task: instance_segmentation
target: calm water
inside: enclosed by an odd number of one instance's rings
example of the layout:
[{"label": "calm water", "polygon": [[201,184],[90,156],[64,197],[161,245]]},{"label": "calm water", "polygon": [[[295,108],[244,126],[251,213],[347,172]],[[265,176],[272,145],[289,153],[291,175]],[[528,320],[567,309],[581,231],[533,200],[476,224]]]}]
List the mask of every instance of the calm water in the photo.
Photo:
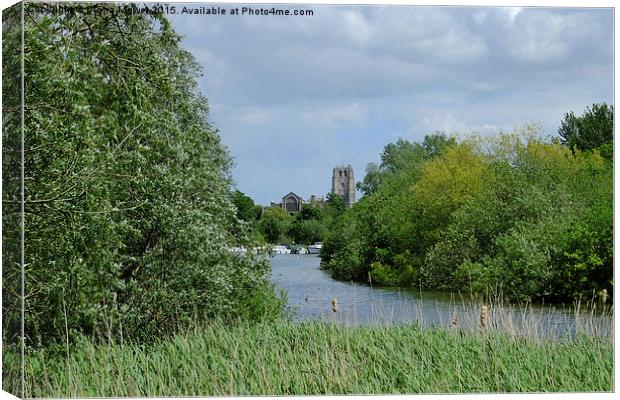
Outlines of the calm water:
[{"label": "calm water", "polygon": [[[446,293],[428,292],[418,292],[411,290],[372,287],[360,283],[336,281],[330,277],[328,273],[320,269],[320,258],[315,255],[277,255],[270,258],[272,269],[272,279],[277,286],[287,292],[289,306],[295,310],[295,320],[319,320],[332,321],[354,325],[410,323],[415,322],[425,326],[438,326],[452,329],[456,326],[465,329],[480,329],[480,321],[481,303]],[[489,325],[512,334],[541,338],[574,335],[576,331],[603,336],[612,336],[613,320],[609,315],[603,316],[580,310],[578,315],[572,307],[560,307],[489,306]],[[331,300],[337,298],[338,312],[332,312]],[[452,325],[456,317],[456,325]]]}]

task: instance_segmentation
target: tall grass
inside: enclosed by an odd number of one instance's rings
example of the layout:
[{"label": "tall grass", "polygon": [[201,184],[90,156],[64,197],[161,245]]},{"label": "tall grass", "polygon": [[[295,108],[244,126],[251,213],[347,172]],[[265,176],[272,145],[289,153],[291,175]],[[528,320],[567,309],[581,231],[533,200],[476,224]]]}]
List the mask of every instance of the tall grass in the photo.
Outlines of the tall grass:
[{"label": "tall grass", "polygon": [[253,324],[241,323],[230,325],[218,322],[149,346],[126,344],[95,344],[86,339],[72,344],[68,354],[40,350],[29,352],[26,363],[26,397],[181,396],[342,394],[524,392],[612,391],[613,343],[605,338],[581,336],[566,340],[537,343],[521,337],[512,337],[490,330],[475,334],[457,329],[426,329],[414,324],[395,326],[351,326],[318,322],[294,324],[287,322]]},{"label": "tall grass", "polygon": [[[326,302],[323,310],[312,314],[311,319],[350,325],[398,325],[404,322],[418,324],[424,328],[438,328],[457,329],[474,334],[487,330],[501,333],[510,337],[523,338],[536,343],[542,343],[552,340],[571,339],[578,335],[600,337],[612,340],[614,331],[613,305],[597,302],[595,298],[588,301],[577,301],[573,304],[534,304],[530,302],[510,303],[500,296],[447,294],[439,300],[424,297],[428,294],[421,292],[415,294],[416,300],[411,302],[411,292],[396,291],[398,299],[377,297],[371,299],[369,307],[363,307],[360,312],[355,306],[368,299],[358,300],[355,296],[344,299],[332,299],[332,310]],[[334,300],[337,300],[337,313],[333,312]],[[481,327],[483,319],[486,326]],[[306,316],[300,320],[309,320]]]},{"label": "tall grass", "polygon": [[[483,298],[470,296],[469,300],[460,299],[460,305],[454,298],[451,303],[452,321],[456,318],[459,329],[473,333],[478,332],[486,324],[484,328],[495,331],[514,338],[523,338],[539,344],[552,340],[569,339],[579,336],[599,337],[612,340],[614,328],[613,317],[613,305],[597,304],[594,299],[587,302],[577,301],[571,305],[535,305],[531,302],[509,303],[499,296]],[[440,326],[450,326],[446,323],[440,322]]]}]

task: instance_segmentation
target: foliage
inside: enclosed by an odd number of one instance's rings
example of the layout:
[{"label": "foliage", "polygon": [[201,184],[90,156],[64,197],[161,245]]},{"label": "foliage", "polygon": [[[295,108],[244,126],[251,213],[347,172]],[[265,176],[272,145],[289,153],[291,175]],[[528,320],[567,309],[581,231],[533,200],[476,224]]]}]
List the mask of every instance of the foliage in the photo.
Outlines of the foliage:
[{"label": "foliage", "polygon": [[338,216],[345,212],[345,208],[344,197],[333,193],[328,193],[326,197],[326,201],[320,206],[308,204],[303,204],[301,210],[292,216],[287,213],[282,207],[271,207],[266,209],[262,214],[257,222],[257,230],[265,239],[269,243],[283,243],[292,242],[298,244],[312,244],[323,240],[327,231],[334,223]]},{"label": "foliage", "polygon": [[[300,222],[310,220],[322,220],[322,209],[318,207],[312,206],[307,204],[303,204],[300,212],[295,215],[295,220]],[[328,197],[329,200],[329,194]]]},{"label": "foliage", "polygon": [[263,209],[259,206],[254,204],[253,200],[242,192],[236,189],[231,195],[233,204],[234,204],[237,210],[237,217],[241,220],[252,223],[259,219]]},{"label": "foliage", "polygon": [[325,203],[326,213],[330,214],[335,217],[339,214],[343,213],[345,210],[345,205],[344,196],[340,195],[331,192],[327,194]]},{"label": "foliage", "polygon": [[[25,3],[25,77],[26,199],[26,332],[31,346],[80,333],[108,337],[122,335],[127,339],[150,340],[193,323],[196,319],[245,315],[252,319],[262,317],[251,312],[259,296],[267,301],[274,295],[268,284],[268,262],[251,256],[240,258],[228,252],[230,246],[249,243],[230,199],[230,158],[208,119],[208,105],[197,88],[198,65],[191,55],[179,47],[180,37],[174,33],[163,15],[122,11],[117,4],[64,5],[64,13],[45,3]],[[11,34],[4,38],[3,51],[10,66],[2,73],[6,97],[19,98],[18,88],[7,80],[19,54],[20,36]],[[3,321],[7,333],[16,320],[17,296],[6,296]],[[2,199],[5,206],[19,202],[12,190]],[[10,144],[13,123],[4,125],[3,136]],[[15,11],[6,18],[20,18]]]},{"label": "foliage", "polygon": [[513,298],[542,298],[564,300],[590,295],[603,289],[611,291],[612,267],[611,249],[612,209],[612,189],[611,166],[596,154],[574,153],[559,144],[548,144],[530,140],[524,144],[514,143],[514,155],[510,160],[496,159],[493,165],[495,172],[493,183],[455,214],[454,223],[447,228],[442,240],[427,254],[427,275],[445,278],[442,282],[447,288],[471,284],[475,290],[499,290]]},{"label": "foliage", "polygon": [[572,111],[566,114],[558,131],[562,144],[566,145],[570,148],[576,148],[580,150],[588,150],[599,149],[604,156],[610,160],[613,158],[613,114],[614,110],[613,105],[609,106],[605,103],[600,104],[593,104],[591,108],[587,107],[581,117],[576,117]]},{"label": "foliage", "polygon": [[366,195],[369,195],[376,192],[379,188],[381,184],[381,180],[382,172],[380,166],[373,162],[372,162],[367,165],[365,171],[365,175],[362,181],[358,181],[356,184],[356,189],[362,192]]},{"label": "foliage", "polygon": [[474,143],[461,143],[450,148],[441,156],[427,162],[422,169],[420,178],[412,187],[412,195],[418,209],[423,208],[420,222],[425,228],[424,235],[426,243],[436,241],[444,227],[451,222],[452,213],[459,208],[478,192],[483,190],[489,179],[485,160],[477,151]]},{"label": "foliage", "polygon": [[[613,166],[595,150],[589,151],[572,150],[559,143],[541,141],[531,128],[521,134],[501,135],[484,138],[471,137],[446,147],[434,157],[430,151],[423,157],[410,157],[408,162],[384,175],[379,189],[367,195],[341,219],[341,224],[328,232],[322,255],[322,267],[341,279],[367,280],[369,273],[377,284],[422,287],[435,289],[489,291],[514,299],[543,299],[566,301],[606,290],[611,294],[613,273]],[[405,145],[401,142],[402,149],[427,148],[421,145]],[[400,146],[388,145],[391,153]]]},{"label": "foliage", "polygon": [[[321,255],[323,268],[329,271],[333,276],[343,279],[367,280],[370,273],[376,283],[407,285],[415,283],[417,266],[423,258],[418,255],[418,248],[423,245],[424,233],[417,228],[418,220],[411,217],[415,214],[416,203],[411,201],[412,189],[421,176],[425,163],[454,146],[456,142],[454,138],[449,138],[443,134],[426,135],[423,143],[413,143],[400,139],[394,144],[387,144],[381,156],[382,160],[380,185],[374,192],[366,194],[347,214],[341,221],[333,225],[326,237]],[[403,253],[403,249],[407,249],[408,253]],[[398,265],[398,271],[393,268]]]},{"label": "foliage", "polygon": [[270,207],[264,211],[258,224],[258,228],[269,244],[270,243],[278,243],[286,240],[286,234],[293,220],[293,219],[285,210],[280,207]]},{"label": "foliage", "polygon": [[297,221],[292,223],[288,231],[289,237],[291,237],[295,243],[302,244],[310,244],[322,241],[326,230],[325,226],[317,219],[307,219],[309,220]]},{"label": "foliage", "polygon": [[[6,342],[17,341],[21,331],[21,259],[21,225],[22,221],[20,209],[21,189],[21,173],[22,169],[21,156],[21,49],[18,45],[21,38],[21,27],[19,15],[21,3],[11,8],[7,9],[3,12],[3,38],[2,45],[3,50],[2,70],[2,124],[3,128],[2,147],[2,191],[3,195],[2,214],[2,314],[3,336]],[[10,368],[17,371],[19,367],[19,361],[4,368],[5,375]]]},{"label": "foliage", "polygon": [[358,182],[356,188],[366,194],[371,194],[377,191],[380,187],[382,182],[389,176],[406,170],[410,170],[413,165],[418,165],[424,160],[435,157],[443,153],[447,149],[456,144],[456,139],[448,136],[441,132],[437,132],[430,135],[426,135],[422,143],[412,143],[406,140],[399,138],[396,142],[386,145],[381,155],[381,164],[369,163],[366,169],[366,174],[362,181]]},{"label": "foliage", "polygon": [[295,215],[295,219],[288,228],[288,235],[295,243],[308,245],[317,242],[322,241],[326,231],[326,227],[323,221],[323,211],[321,208],[305,204],[304,203],[300,212]]},{"label": "foliage", "polygon": [[359,221],[356,217],[358,215],[351,210],[357,209],[355,205],[349,212],[341,214],[335,219],[324,239],[321,251],[321,264],[322,268],[328,269],[336,279],[349,280],[364,280],[366,277],[366,268],[361,254],[363,250],[361,247],[363,244],[356,233]]}]

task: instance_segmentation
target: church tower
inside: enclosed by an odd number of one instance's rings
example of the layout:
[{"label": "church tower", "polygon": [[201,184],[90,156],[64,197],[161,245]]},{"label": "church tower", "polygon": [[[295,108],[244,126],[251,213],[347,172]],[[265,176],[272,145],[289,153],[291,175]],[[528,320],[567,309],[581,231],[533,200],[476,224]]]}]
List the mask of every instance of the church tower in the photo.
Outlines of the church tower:
[{"label": "church tower", "polygon": [[350,164],[346,166],[335,167],[333,170],[332,185],[331,193],[337,194],[344,197],[345,207],[350,209],[355,202],[355,197],[356,193],[354,175],[352,166]]}]

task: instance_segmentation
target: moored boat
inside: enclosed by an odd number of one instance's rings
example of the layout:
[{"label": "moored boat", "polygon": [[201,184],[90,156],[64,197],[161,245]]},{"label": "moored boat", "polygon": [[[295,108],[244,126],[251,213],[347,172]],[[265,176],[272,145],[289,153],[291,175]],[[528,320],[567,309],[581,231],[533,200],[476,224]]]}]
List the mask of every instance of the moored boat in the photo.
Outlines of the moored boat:
[{"label": "moored boat", "polygon": [[286,247],[282,245],[276,245],[272,247],[272,254],[290,254],[291,252],[291,250]]},{"label": "moored boat", "polygon": [[308,246],[308,253],[311,254],[320,254],[322,247],[322,242],[317,242],[312,245]]},{"label": "moored boat", "polygon": [[291,254],[307,254],[308,252],[307,248],[304,247],[300,245],[293,245],[291,248]]}]

